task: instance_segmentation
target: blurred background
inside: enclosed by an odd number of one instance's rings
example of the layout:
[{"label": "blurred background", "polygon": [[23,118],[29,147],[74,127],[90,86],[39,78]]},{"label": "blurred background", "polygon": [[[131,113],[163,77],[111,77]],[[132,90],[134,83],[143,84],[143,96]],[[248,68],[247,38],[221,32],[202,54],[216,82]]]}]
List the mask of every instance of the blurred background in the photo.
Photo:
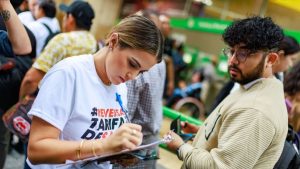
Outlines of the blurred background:
[{"label": "blurred background", "polygon": [[[227,59],[222,53],[222,49],[226,47],[222,40],[222,34],[224,30],[233,20],[247,17],[252,15],[269,16],[280,26],[284,29],[285,34],[293,37],[300,43],[300,22],[298,19],[300,15],[300,0],[86,0],[91,4],[96,14],[91,31],[100,43],[106,36],[111,27],[121,19],[140,10],[149,9],[166,15],[170,17],[170,22],[171,32],[169,36],[174,40],[174,48],[177,48],[183,61],[185,66],[176,73],[176,78],[175,87],[183,88],[181,84],[187,84],[192,83],[192,79],[193,73],[201,68],[206,68],[208,65],[212,67],[213,80],[209,82],[209,88],[201,88],[201,96],[197,96],[200,102],[184,105],[185,103],[178,105],[169,105],[169,107],[194,118],[201,121],[210,113],[213,102],[217,94],[228,79],[227,70]],[[160,155],[162,157],[158,162],[159,168],[170,168],[175,169],[180,167],[181,162],[177,159],[176,155],[161,148]],[[172,112],[172,110],[164,109],[164,119],[161,132],[163,134],[169,130],[170,122],[173,120],[165,115]],[[57,10],[60,3],[70,4],[73,0],[56,0]],[[57,17],[61,25],[63,16],[62,12],[58,10]],[[299,61],[299,52],[295,58]],[[6,163],[14,164],[14,160]],[[14,168],[13,166],[9,167],[8,164],[6,168]]]},{"label": "blurred background", "polygon": [[[285,34],[293,37],[300,43],[300,22],[298,19],[300,15],[300,0],[88,0],[96,12],[96,17],[93,21],[92,31],[96,38],[100,41],[104,39],[109,29],[121,19],[140,10],[149,9],[157,12],[161,14],[165,14],[170,17],[170,22],[171,32],[169,36],[175,40],[174,46],[178,48],[185,65],[183,69],[175,73],[175,88],[183,88],[181,83],[188,84],[193,83],[192,80],[193,71],[202,68],[206,68],[210,66],[214,69],[210,74],[204,76],[214,76],[206,88],[202,87],[200,96],[198,96],[199,103],[191,103],[188,101],[183,103],[167,105],[169,107],[187,115],[202,120],[210,113],[212,105],[218,93],[228,79],[227,72],[227,59],[222,53],[222,49],[226,47],[222,40],[222,34],[224,30],[233,20],[247,17],[252,15],[269,16],[280,26],[284,29]],[[161,159],[157,161],[160,168],[180,168],[181,163],[177,158],[175,154],[169,152],[162,148],[160,151]],[[162,126],[161,134],[166,133],[169,129],[172,118],[166,117],[166,108],[164,111],[164,120]],[[72,0],[57,0],[57,4],[64,3],[70,3]],[[58,17],[61,22],[62,15],[58,12]],[[299,61],[299,53],[295,58]]]}]

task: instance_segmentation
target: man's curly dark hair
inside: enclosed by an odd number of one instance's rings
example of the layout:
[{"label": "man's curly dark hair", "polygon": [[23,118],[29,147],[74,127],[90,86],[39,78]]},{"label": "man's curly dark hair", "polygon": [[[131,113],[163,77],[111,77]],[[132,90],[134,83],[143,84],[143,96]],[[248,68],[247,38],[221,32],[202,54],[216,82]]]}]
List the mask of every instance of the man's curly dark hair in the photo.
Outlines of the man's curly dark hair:
[{"label": "man's curly dark hair", "polygon": [[287,74],[284,79],[284,92],[291,96],[295,95],[298,92],[300,92],[300,62],[299,62],[292,67],[292,68]]},{"label": "man's curly dark hair", "polygon": [[228,27],[225,30],[223,37],[224,42],[230,46],[231,47],[233,47],[242,43],[245,44],[247,49],[252,50],[271,49],[278,48],[280,43],[284,36],[283,31],[279,26],[274,23],[270,17],[265,17],[253,16],[248,18],[240,20],[235,21]]}]

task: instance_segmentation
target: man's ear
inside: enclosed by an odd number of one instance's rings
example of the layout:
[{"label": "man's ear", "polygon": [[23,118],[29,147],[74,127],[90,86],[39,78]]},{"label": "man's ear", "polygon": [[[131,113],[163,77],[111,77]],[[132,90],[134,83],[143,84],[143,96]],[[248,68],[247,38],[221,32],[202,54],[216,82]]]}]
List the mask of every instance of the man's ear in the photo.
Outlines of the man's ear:
[{"label": "man's ear", "polygon": [[69,14],[68,14],[67,18],[68,16],[67,22],[69,25],[73,25],[71,26],[76,28],[76,20],[72,14],[71,13]]},{"label": "man's ear", "polygon": [[275,64],[278,60],[279,58],[279,54],[274,52],[272,52],[268,54],[267,59],[267,66],[271,66],[270,67]]},{"label": "man's ear", "polygon": [[109,42],[109,48],[111,48],[113,50],[115,48],[118,43],[118,37],[119,39],[118,33],[113,33],[110,35]]}]

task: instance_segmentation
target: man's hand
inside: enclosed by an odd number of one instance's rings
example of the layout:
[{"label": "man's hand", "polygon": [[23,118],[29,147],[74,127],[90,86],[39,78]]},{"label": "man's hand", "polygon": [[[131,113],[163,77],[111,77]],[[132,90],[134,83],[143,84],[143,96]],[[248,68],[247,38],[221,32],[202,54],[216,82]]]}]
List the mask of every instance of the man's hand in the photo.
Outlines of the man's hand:
[{"label": "man's hand", "polygon": [[184,133],[190,133],[194,134],[197,133],[200,127],[190,123],[186,122],[181,122],[181,128]]},{"label": "man's hand", "polygon": [[169,131],[168,134],[170,134],[172,136],[173,140],[171,142],[167,143],[166,143],[169,149],[174,151],[178,149],[183,143],[184,145],[184,142],[179,135],[178,135],[172,131]]}]

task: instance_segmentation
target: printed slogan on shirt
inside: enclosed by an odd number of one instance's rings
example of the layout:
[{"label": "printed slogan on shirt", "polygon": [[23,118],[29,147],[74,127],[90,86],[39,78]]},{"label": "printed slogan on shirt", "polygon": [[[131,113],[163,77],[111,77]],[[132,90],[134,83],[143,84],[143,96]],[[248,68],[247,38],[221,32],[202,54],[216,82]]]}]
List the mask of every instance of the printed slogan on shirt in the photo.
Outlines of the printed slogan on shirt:
[{"label": "printed slogan on shirt", "polygon": [[98,109],[94,107],[91,112],[91,123],[89,127],[84,133],[81,137],[83,139],[88,139],[86,140],[95,139],[103,139],[107,137],[112,134],[114,130],[120,127],[125,121],[124,116],[124,112],[120,109],[115,109],[111,108],[107,109],[100,108]]}]

